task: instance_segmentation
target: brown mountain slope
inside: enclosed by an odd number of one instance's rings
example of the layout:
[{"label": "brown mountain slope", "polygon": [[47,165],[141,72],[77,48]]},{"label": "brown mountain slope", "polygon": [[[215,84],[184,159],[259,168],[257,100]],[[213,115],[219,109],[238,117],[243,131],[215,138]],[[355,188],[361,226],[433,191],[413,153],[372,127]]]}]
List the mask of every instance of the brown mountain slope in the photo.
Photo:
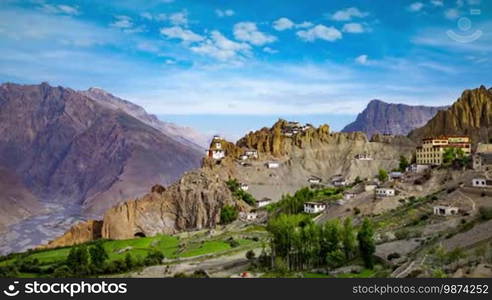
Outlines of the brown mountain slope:
[{"label": "brown mountain slope", "polygon": [[412,106],[410,105],[388,103],[378,100],[372,100],[362,112],[357,117],[355,121],[344,128],[341,132],[353,132],[360,131],[366,133],[370,139],[375,134],[407,135],[412,130],[420,127],[426,124],[438,111],[448,108],[446,107]]},{"label": "brown mountain slope", "polygon": [[122,201],[142,195],[153,185],[157,183],[166,185],[172,183],[186,171],[199,166],[202,153],[183,144],[169,137],[120,110],[113,110],[104,106],[76,91],[60,87],[52,87],[47,84],[29,85],[3,84],[0,88],[0,163],[19,176],[27,187],[42,200],[70,204],[80,204],[89,215],[99,215],[108,208]]},{"label": "brown mountain slope", "polygon": [[38,200],[21,182],[15,175],[5,169],[0,167],[0,225],[0,232],[6,229],[6,226],[17,222],[23,219],[41,212],[42,207]]},{"label": "brown mountain slope", "polygon": [[424,126],[411,132],[408,136],[413,140],[418,141],[427,136],[448,135],[468,135],[472,137],[472,142],[475,144],[479,142],[489,142],[492,137],[492,89],[487,90],[483,85],[479,89],[465,90],[457,101],[447,110],[441,111]]},{"label": "brown mountain slope", "polygon": [[91,88],[86,91],[80,91],[85,95],[101,104],[114,110],[120,109],[146,124],[160,131],[166,135],[192,148],[202,151],[207,147],[211,138],[198,132],[192,128],[179,126],[175,124],[161,121],[154,115],[149,114],[141,107],[133,103],[115,96],[99,88]]}]

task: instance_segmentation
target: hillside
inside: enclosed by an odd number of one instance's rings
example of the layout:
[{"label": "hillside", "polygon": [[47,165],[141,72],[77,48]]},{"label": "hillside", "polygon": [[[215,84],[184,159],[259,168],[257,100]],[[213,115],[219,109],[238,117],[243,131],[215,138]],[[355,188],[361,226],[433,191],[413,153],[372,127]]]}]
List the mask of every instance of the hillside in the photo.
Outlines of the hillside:
[{"label": "hillside", "polygon": [[445,110],[441,111],[424,126],[413,131],[409,135],[410,138],[417,141],[427,136],[450,135],[468,135],[472,137],[472,142],[475,144],[480,142],[487,143],[492,139],[492,89],[487,89],[484,85],[479,88],[464,91],[461,96],[451,107]]},{"label": "hillside", "polygon": [[[26,247],[31,243],[52,239],[61,230],[65,231],[71,223],[81,218],[91,217],[100,218],[107,209],[119,203],[143,195],[155,184],[169,185],[181,177],[184,172],[199,167],[203,154],[196,145],[192,147],[161,132],[128,114],[121,109],[116,109],[103,105],[79,92],[64,87],[53,87],[45,83],[38,85],[20,85],[7,83],[0,86],[0,166],[4,167],[6,174],[16,177],[20,182],[18,194],[29,195],[38,200],[42,207],[49,207],[47,215],[13,226],[20,218],[12,219],[12,231],[0,238],[0,249],[7,252],[10,247]],[[13,202],[11,198],[2,198],[3,214],[15,217],[22,206],[20,201]],[[29,205],[34,211],[36,206]]]},{"label": "hillside", "polygon": [[80,92],[83,94],[102,105],[114,110],[120,109],[131,116],[171,137],[176,140],[186,145],[201,151],[209,145],[210,137],[204,135],[189,127],[185,127],[174,124],[175,123],[164,122],[158,119],[155,115],[149,114],[141,107],[129,101],[117,97],[99,88],[92,88]]},{"label": "hillside", "polygon": [[406,135],[412,130],[420,127],[426,124],[438,111],[448,108],[446,107],[412,106],[410,105],[388,103],[378,100],[372,100],[362,112],[357,116],[356,120],[345,127],[341,132],[364,132],[369,138],[376,134]]},{"label": "hillside", "polygon": [[[167,188],[154,187],[150,193],[141,198],[126,202],[108,210],[104,215],[101,236],[112,239],[125,239],[137,236],[151,236],[162,233],[170,234],[186,230],[213,228],[218,224],[220,213],[224,205],[234,205],[241,211],[252,209],[243,202],[233,197],[225,182],[233,178],[249,186],[249,191],[257,200],[266,197],[278,202],[283,194],[296,192],[299,188],[309,186],[308,180],[309,176],[317,176],[323,179],[323,183],[331,184],[330,179],[337,174],[353,181],[356,177],[372,179],[380,169],[390,170],[397,167],[401,154],[410,157],[414,144],[403,136],[396,140],[388,139],[382,142],[370,142],[363,133],[330,133],[328,124],[315,128],[307,125],[304,130],[290,136],[285,136],[293,123],[280,119],[274,126],[250,133],[235,144],[222,139],[212,141],[211,149],[219,144],[226,152],[226,156],[219,161],[207,156],[203,161],[203,167],[198,170],[186,173],[179,181]],[[93,232],[93,223],[89,222],[75,229],[76,234],[72,231],[50,243],[48,247],[62,246],[87,240],[86,232]],[[240,162],[239,157],[248,149],[257,151],[259,157]],[[372,160],[357,160],[355,155],[365,153],[372,156]],[[270,161],[276,161],[280,164],[278,168],[270,169],[264,165]]]}]

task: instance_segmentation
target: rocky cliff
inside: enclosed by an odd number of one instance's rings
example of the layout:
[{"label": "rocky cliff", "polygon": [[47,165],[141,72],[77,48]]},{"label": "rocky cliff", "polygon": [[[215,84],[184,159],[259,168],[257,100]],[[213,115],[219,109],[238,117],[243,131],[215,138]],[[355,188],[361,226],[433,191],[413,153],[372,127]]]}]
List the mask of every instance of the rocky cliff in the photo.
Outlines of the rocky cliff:
[{"label": "rocky cliff", "polygon": [[43,249],[63,247],[75,245],[84,243],[96,240],[101,238],[102,226],[102,221],[89,220],[87,221],[78,223],[70,228],[66,233],[45,245],[37,247],[37,249]]},{"label": "rocky cliff", "polygon": [[0,164],[17,176],[33,195],[43,201],[80,205],[88,215],[99,216],[108,208],[118,203],[144,194],[154,183],[170,184],[179,178],[185,171],[198,167],[203,153],[168,136],[119,109],[112,109],[97,102],[83,94],[67,88],[53,87],[44,83],[40,85],[1,84],[0,89]]},{"label": "rocky cliff", "polygon": [[420,127],[426,124],[438,111],[448,108],[446,107],[413,106],[409,105],[388,103],[378,100],[372,100],[368,105],[357,117],[355,121],[344,128],[341,132],[353,132],[360,131],[365,133],[370,138],[375,134],[407,135],[412,130]]},{"label": "rocky cliff", "polygon": [[423,138],[428,136],[447,135],[470,135],[474,144],[481,142],[488,143],[492,138],[492,90],[482,86],[480,88],[471,90],[464,91],[459,99],[449,108],[439,112],[424,126],[411,132],[409,137],[418,142]]}]

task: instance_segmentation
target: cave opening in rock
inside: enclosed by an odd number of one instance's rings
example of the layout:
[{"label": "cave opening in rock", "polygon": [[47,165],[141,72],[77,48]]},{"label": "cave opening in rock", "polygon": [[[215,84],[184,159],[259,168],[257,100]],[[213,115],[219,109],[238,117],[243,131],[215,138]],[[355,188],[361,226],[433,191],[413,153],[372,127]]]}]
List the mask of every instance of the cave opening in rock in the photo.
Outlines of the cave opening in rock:
[{"label": "cave opening in rock", "polygon": [[139,238],[141,238],[146,237],[145,233],[141,232],[138,232],[134,234],[134,237]]}]

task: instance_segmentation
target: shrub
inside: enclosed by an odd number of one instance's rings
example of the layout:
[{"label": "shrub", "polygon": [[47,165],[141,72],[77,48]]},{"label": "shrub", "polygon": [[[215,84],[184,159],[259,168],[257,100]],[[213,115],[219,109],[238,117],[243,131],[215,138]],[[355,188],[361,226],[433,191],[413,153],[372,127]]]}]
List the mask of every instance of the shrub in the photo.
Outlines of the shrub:
[{"label": "shrub", "polygon": [[220,222],[223,224],[228,224],[236,220],[238,216],[238,212],[236,208],[233,206],[225,205],[222,209],[220,215]]},{"label": "shrub", "polygon": [[149,253],[148,253],[144,260],[144,265],[148,266],[153,265],[157,265],[161,264],[163,259],[164,259],[164,255],[160,251],[156,250],[153,250]]},{"label": "shrub", "polygon": [[481,219],[485,221],[490,220],[492,219],[492,208],[480,207],[479,210],[480,215]]},{"label": "shrub", "polygon": [[247,250],[246,257],[249,260],[253,260],[255,257],[255,252],[253,250],[249,250],[248,252]]},{"label": "shrub", "polygon": [[360,214],[361,211],[360,210],[358,207],[354,207],[353,210],[354,210],[354,214],[356,215]]},{"label": "shrub", "polygon": [[402,229],[395,232],[395,237],[399,240],[406,239],[410,236],[410,232],[406,229]]}]

